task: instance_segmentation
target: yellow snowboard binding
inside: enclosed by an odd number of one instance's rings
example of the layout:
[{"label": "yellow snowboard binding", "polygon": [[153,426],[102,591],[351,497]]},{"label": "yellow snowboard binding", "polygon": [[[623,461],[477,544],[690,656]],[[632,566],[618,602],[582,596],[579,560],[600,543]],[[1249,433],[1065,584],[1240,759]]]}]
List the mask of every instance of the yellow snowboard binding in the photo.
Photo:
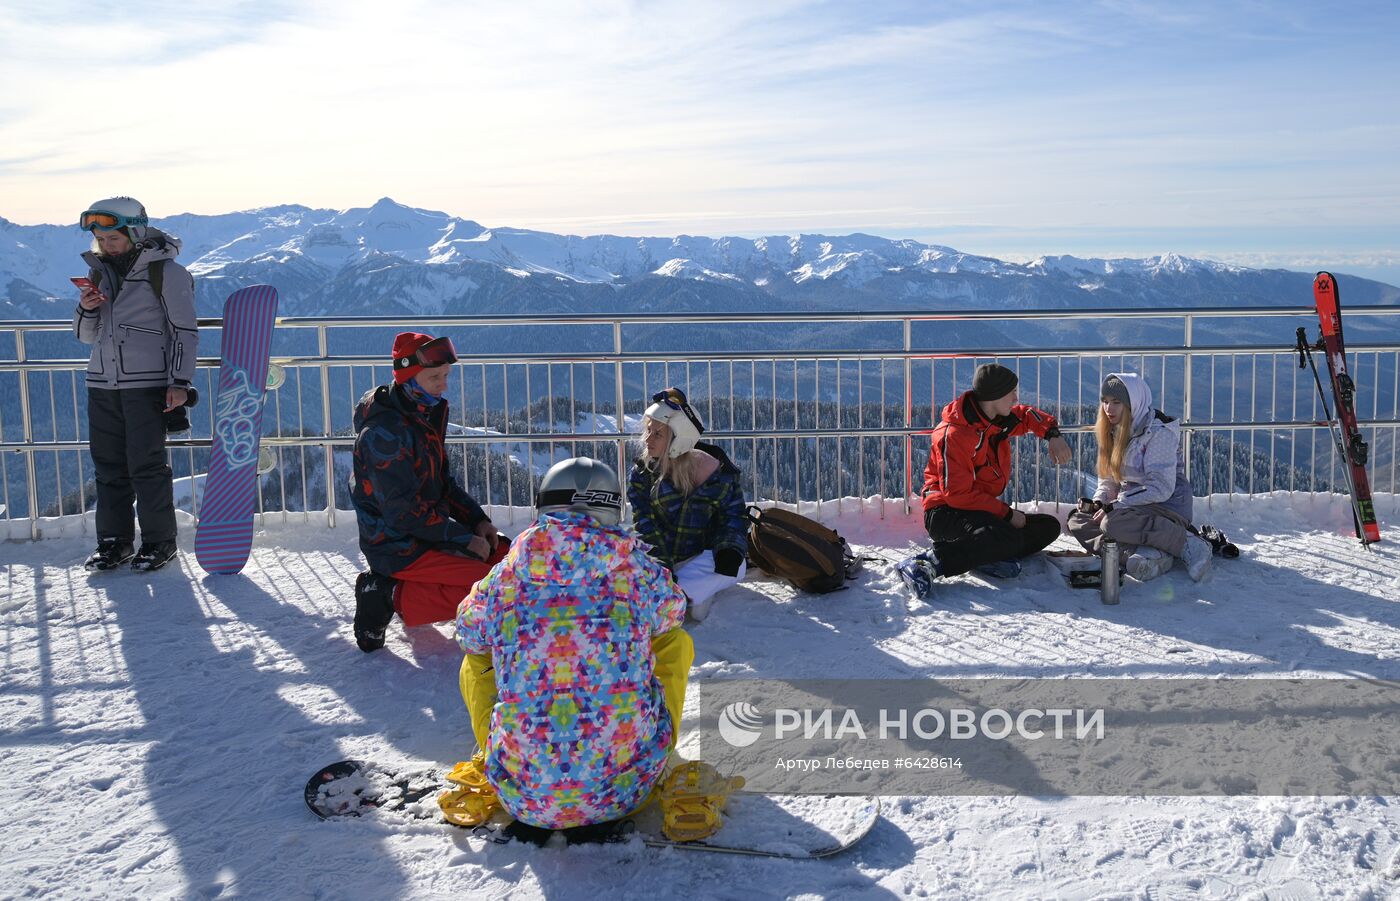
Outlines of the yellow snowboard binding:
[{"label": "yellow snowboard binding", "polygon": [[664,834],[669,840],[681,842],[703,839],[717,832],[722,824],[722,813],[730,793],[743,787],[745,779],[738,776],[730,778],[722,777],[714,767],[700,761],[683,761],[670,771],[661,783],[658,801],[662,813]]},{"label": "yellow snowboard binding", "polygon": [[453,825],[471,827],[482,824],[502,807],[495,790],[486,779],[484,773],[484,755],[479,753],[470,760],[458,763],[445,777],[447,781],[461,787],[440,793],[437,800],[445,820]]}]

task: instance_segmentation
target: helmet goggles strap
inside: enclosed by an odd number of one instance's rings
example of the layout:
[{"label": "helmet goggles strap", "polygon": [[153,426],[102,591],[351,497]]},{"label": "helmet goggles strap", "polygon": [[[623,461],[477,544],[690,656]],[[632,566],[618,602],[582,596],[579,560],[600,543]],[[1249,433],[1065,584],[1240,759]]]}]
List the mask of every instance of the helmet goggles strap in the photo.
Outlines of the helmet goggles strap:
[{"label": "helmet goggles strap", "polygon": [[661,403],[673,409],[684,413],[695,427],[700,434],[705,433],[705,428],[690,406],[685,396],[678,388],[667,388],[653,394],[651,400],[655,403]]}]

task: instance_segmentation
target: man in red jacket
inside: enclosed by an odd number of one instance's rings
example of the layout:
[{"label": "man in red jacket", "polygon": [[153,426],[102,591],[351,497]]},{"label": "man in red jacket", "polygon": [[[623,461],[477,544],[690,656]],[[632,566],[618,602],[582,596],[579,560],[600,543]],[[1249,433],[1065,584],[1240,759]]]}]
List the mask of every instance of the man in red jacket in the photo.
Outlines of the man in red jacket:
[{"label": "man in red jacket", "polygon": [[1006,579],[1020,574],[1019,559],[1047,547],[1060,533],[1060,522],[1051,515],[1021,513],[1000,499],[1009,479],[1011,455],[1008,438],[1030,433],[1047,440],[1050,459],[1057,465],[1069,462],[1072,454],[1052,415],[1031,406],[1018,403],[1017,377],[1013,371],[996,363],[978,367],[972,389],[945,407],[940,422],[935,428],[922,492],[925,528],[934,542],[934,549],[904,560],[896,567],[902,580],[922,599],[932,594],[934,578],[958,575],[973,569]]}]

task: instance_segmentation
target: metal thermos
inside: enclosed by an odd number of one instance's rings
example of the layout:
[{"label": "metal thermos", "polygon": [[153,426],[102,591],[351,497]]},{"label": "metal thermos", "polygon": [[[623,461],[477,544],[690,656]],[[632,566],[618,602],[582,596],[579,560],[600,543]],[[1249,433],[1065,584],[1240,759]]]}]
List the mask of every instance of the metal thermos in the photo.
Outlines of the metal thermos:
[{"label": "metal thermos", "polygon": [[1101,598],[1104,605],[1118,605],[1120,597],[1120,546],[1115,540],[1103,540],[1102,547]]}]

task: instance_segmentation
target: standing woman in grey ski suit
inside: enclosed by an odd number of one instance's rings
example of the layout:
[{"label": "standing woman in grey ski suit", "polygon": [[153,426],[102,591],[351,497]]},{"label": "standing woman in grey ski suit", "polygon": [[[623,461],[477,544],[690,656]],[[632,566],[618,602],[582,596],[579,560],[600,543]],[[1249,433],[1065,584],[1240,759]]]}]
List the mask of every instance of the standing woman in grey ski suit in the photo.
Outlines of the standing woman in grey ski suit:
[{"label": "standing woman in grey ski suit", "polygon": [[[166,564],[177,552],[171,466],[166,462],[164,413],[184,405],[195,370],[198,342],[192,276],[175,261],[181,242],[150,226],[144,206],[130,197],[117,197],[95,202],[79,219],[82,229],[93,232],[93,249],[82,255],[95,285],[81,291],[73,325],[76,338],[93,347],[87,371],[89,446],[96,473],[96,528],[99,546],[84,564],[88,570],[110,570],[130,561],[133,570],[155,570]],[[136,555],[134,503],[141,524],[141,552]],[[153,267],[159,269],[159,293],[153,283]]]}]

